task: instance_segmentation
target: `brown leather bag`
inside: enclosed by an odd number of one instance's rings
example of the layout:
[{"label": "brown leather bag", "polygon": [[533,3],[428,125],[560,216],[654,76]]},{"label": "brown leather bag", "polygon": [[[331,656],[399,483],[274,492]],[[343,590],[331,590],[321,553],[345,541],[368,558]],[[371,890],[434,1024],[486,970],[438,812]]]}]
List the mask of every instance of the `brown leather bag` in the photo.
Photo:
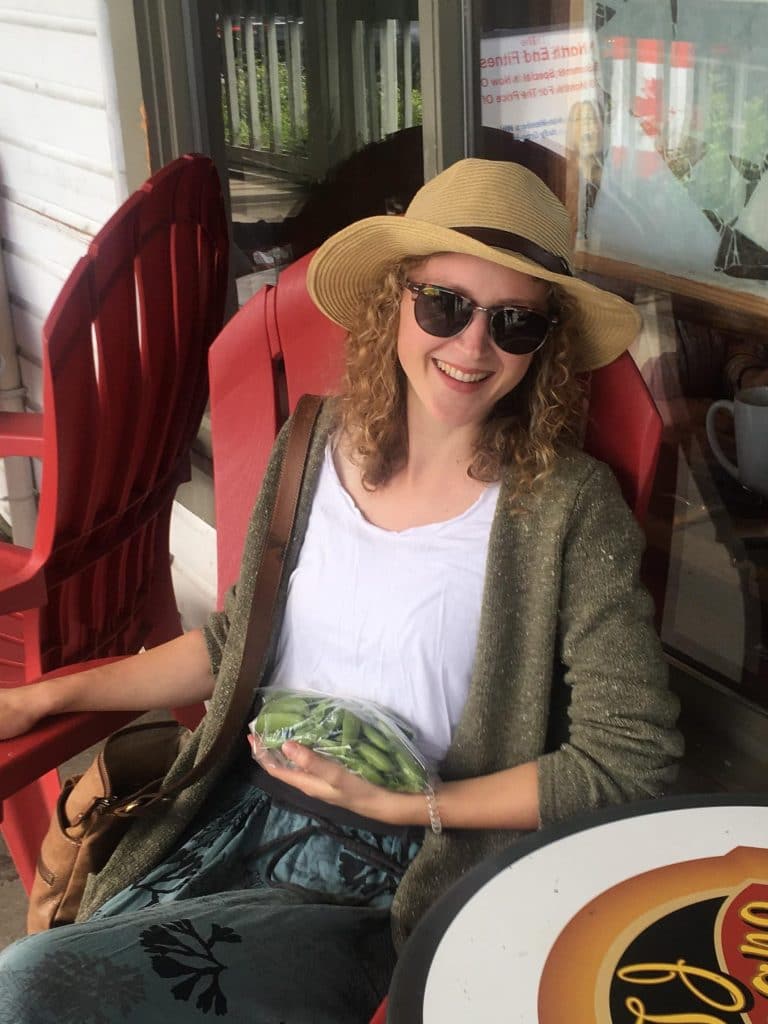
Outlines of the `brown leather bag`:
[{"label": "brown leather bag", "polygon": [[229,746],[229,737],[241,727],[253,697],[253,680],[260,678],[262,661],[268,645],[287,544],[291,533],[312,432],[322,401],[315,396],[304,396],[297,405],[278,484],[276,502],[257,575],[240,672],[224,721],[208,751],[190,770],[172,784],[164,786],[162,780],[191,735],[190,730],[174,721],[150,722],[129,726],[111,735],[87,772],[66,781],[42,845],[29,901],[26,931],[30,934],[75,921],[89,874],[102,869],[135,818],[155,803],[166,802],[203,776]]},{"label": "brown leather bag", "polygon": [[28,906],[27,930],[30,934],[75,920],[88,875],[100,871],[131,823],[132,802],[129,797],[148,783],[157,788],[180,751],[191,735],[190,730],[173,720],[129,726],[111,735],[85,773],[65,780],[50,826],[42,844]]}]

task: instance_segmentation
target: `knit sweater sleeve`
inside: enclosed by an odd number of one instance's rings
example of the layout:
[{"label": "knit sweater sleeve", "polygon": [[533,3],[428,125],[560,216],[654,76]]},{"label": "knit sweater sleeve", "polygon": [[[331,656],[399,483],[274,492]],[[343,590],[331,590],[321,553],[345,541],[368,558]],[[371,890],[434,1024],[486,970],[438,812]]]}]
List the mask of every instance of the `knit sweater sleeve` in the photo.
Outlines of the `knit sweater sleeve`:
[{"label": "knit sweater sleeve", "polygon": [[682,740],[675,727],[680,704],[668,688],[667,669],[652,620],[653,604],[638,578],[643,536],[626,505],[611,471],[597,463],[581,487],[566,528],[559,618],[561,654],[570,695],[568,739],[557,750],[541,757],[538,763],[540,818],[544,825],[585,809],[659,794],[675,776],[676,762],[682,752]]}]

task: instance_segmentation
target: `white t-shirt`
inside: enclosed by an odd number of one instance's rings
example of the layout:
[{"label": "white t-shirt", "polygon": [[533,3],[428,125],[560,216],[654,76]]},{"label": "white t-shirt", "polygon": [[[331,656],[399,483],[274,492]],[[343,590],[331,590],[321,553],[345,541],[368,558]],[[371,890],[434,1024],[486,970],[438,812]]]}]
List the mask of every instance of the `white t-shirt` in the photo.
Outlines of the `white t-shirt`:
[{"label": "white t-shirt", "polygon": [[373,525],[363,516],[339,480],[328,443],[299,560],[291,577],[272,685],[372,700],[392,710],[415,727],[421,751],[437,765],[444,756],[467,699],[477,640],[489,534],[500,485],[490,484],[470,508],[451,520],[392,532]]}]

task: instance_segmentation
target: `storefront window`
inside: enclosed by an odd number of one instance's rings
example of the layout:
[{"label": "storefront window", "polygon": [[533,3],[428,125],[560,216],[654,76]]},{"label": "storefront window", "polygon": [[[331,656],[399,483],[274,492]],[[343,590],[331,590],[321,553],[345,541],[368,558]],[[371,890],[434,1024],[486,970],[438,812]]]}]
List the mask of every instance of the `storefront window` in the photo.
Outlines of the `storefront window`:
[{"label": "storefront window", "polygon": [[332,232],[361,217],[403,209],[423,180],[421,88],[418,7],[416,0],[304,4],[294,0],[224,0],[218,6],[216,21],[220,79],[220,98],[228,165],[238,292],[241,304],[265,283],[273,283],[281,267],[319,245]]},{"label": "storefront window", "polygon": [[[663,415],[664,442],[648,525],[650,581],[662,605],[662,639],[670,656],[768,707],[768,4],[755,0],[629,0],[535,3],[489,2],[484,3],[479,77],[485,140],[501,131],[530,142],[554,189],[563,197],[572,213],[580,273],[634,301],[645,325],[632,351]],[[728,411],[735,398],[736,423]]]}]

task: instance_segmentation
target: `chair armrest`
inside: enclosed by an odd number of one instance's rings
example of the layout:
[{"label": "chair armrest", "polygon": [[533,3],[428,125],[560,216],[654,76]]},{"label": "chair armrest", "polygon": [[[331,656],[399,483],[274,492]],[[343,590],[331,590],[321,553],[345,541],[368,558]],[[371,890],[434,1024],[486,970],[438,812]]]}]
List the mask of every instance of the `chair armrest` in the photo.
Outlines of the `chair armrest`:
[{"label": "chair armrest", "polygon": [[[9,740],[0,741],[0,817],[1,821],[2,800],[94,744],[104,739],[112,732],[142,715],[141,711],[95,711],[91,712],[71,713],[47,717],[29,732]],[[40,677],[46,680],[121,660],[121,657],[110,657],[61,667]]]},{"label": "chair armrest", "polygon": [[34,413],[22,413],[0,412],[0,457],[15,456],[42,457],[44,444],[43,439],[43,415]]},{"label": "chair armrest", "polygon": [[111,733],[141,715],[139,711],[121,711],[117,712],[92,712],[69,714],[47,718],[31,731],[21,736],[0,742],[0,802],[77,754],[106,738]]},{"label": "chair armrest", "polygon": [[47,601],[44,571],[39,558],[33,550],[2,541],[0,545],[0,616],[43,606]]}]

